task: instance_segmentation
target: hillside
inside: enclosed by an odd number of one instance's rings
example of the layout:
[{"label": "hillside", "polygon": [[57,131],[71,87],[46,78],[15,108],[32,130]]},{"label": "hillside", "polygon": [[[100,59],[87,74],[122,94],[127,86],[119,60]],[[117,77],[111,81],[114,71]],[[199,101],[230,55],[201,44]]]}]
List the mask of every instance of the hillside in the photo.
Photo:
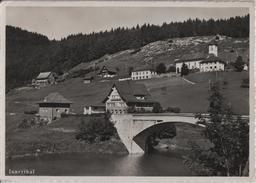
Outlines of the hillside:
[{"label": "hillside", "polygon": [[[108,59],[108,55],[114,54],[119,52],[122,53],[133,52],[134,64],[137,60],[149,63],[156,58],[159,61],[171,60],[179,55],[179,53],[172,53],[169,59],[169,52],[176,47],[165,43],[168,39],[179,38],[214,35],[218,34],[236,38],[249,38],[249,15],[242,17],[234,17],[223,20],[215,20],[211,19],[206,21],[197,19],[193,20],[190,19],[183,22],[175,22],[163,23],[161,26],[145,24],[141,26],[136,26],[130,29],[124,28],[119,28],[97,33],[71,35],[66,38],[59,41],[53,40],[51,41],[45,36],[10,26],[6,26],[6,66],[7,90],[30,83],[33,78],[41,71],[54,71],[60,74],[67,72],[72,68],[81,63],[87,63],[105,56],[104,58]],[[149,45],[145,47],[143,46],[157,41],[161,45],[163,42],[163,47],[170,51],[163,51],[152,53],[159,55],[155,58],[147,49],[154,49]],[[123,58],[123,62],[130,61],[129,56],[127,59]],[[175,49],[175,52],[184,51]]]},{"label": "hillside", "polygon": [[[119,75],[128,75],[129,68],[151,67],[155,68],[159,63],[164,63],[168,67],[173,64],[176,59],[189,58],[193,58],[199,56],[207,57],[208,51],[208,45],[211,41],[215,39],[215,36],[199,36],[195,37],[174,38],[150,43],[138,49],[130,49],[126,50],[113,54],[108,54],[98,59],[94,60],[89,63],[83,63],[79,64],[71,69],[68,73],[72,75],[74,73],[91,68],[97,67],[100,68],[105,65],[111,70],[119,72]],[[223,36],[219,36],[220,38],[218,42],[218,54],[221,59],[227,63],[235,61],[238,55],[242,56],[243,60],[247,62],[249,59],[249,42],[248,38],[234,38]]]}]

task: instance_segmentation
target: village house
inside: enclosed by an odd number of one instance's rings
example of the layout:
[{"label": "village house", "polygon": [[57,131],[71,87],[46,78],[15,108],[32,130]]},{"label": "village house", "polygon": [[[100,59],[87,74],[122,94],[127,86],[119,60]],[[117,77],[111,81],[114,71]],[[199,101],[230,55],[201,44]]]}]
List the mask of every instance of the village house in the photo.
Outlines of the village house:
[{"label": "village house", "polygon": [[106,112],[106,108],[105,104],[101,103],[103,104],[97,104],[89,105],[84,107],[84,111],[83,114],[85,115],[100,114],[104,114]]},{"label": "village house", "polygon": [[37,78],[32,80],[32,85],[37,88],[44,87],[50,85],[56,84],[56,75],[57,77],[56,73],[52,72],[42,72],[36,77]]},{"label": "village house", "polygon": [[154,105],[158,103],[152,99],[145,86],[146,85],[140,84],[135,84],[131,82],[127,81],[123,81],[123,82],[114,83],[109,93],[103,102],[106,106],[106,110],[110,112],[112,114],[124,114],[128,113],[129,109],[133,108],[137,111],[145,111],[152,112]]},{"label": "village house", "polygon": [[89,77],[87,77],[83,78],[83,82],[84,84],[88,84],[92,82],[94,78],[91,76]]},{"label": "village house", "polygon": [[56,93],[51,93],[47,96],[44,99],[44,100],[38,103],[39,105],[39,113],[40,119],[42,119],[47,120],[51,122],[51,121],[61,117],[62,112],[63,113],[68,114],[70,111],[70,106],[72,103],[72,102],[66,99],[61,95],[59,93],[55,92]]},{"label": "village house", "polygon": [[132,70],[131,76],[132,80],[136,80],[149,79],[153,78],[158,74],[152,69],[137,69],[133,71]]},{"label": "village house", "polygon": [[225,62],[221,60],[218,56],[218,46],[216,42],[213,42],[208,45],[208,54],[207,56],[203,55],[205,54],[199,53],[184,55],[187,57],[179,59],[176,61],[175,62],[176,72],[177,74],[181,72],[182,65],[185,64],[186,64],[189,70],[197,70],[201,72],[223,71],[225,70]]},{"label": "village house", "polygon": [[105,66],[104,65],[98,74],[98,76],[102,77],[103,78],[111,78],[116,76],[118,74],[115,72],[110,70]]}]

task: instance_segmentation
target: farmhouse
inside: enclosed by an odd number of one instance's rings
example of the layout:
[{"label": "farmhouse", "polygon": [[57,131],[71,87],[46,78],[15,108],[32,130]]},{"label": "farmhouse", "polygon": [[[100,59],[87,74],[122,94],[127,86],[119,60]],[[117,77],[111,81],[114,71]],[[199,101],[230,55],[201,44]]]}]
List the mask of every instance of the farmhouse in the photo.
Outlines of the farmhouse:
[{"label": "farmhouse", "polygon": [[98,72],[98,76],[101,76],[103,78],[111,78],[117,75],[117,73],[108,69],[106,66],[103,66],[99,73]]},{"label": "farmhouse", "polygon": [[54,84],[56,84],[56,74],[53,72],[41,72],[37,77],[37,78],[32,80],[32,85],[36,87],[42,87]]},{"label": "farmhouse", "polygon": [[135,84],[131,82],[127,81],[123,81],[123,82],[114,83],[109,93],[103,102],[106,106],[106,110],[113,114],[123,114],[128,113],[128,110],[131,109],[138,111],[146,111],[150,112],[153,110],[153,106],[158,103],[152,99],[145,86],[146,85],[140,84]]},{"label": "farmhouse", "polygon": [[154,78],[155,75],[156,77],[157,73],[152,69],[138,69],[133,71],[132,70],[131,76],[132,80],[136,80],[149,79]]},{"label": "farmhouse", "polygon": [[216,42],[214,41],[208,45],[208,54],[206,57],[205,55],[201,53],[185,55],[185,58],[182,58],[176,61],[175,62],[176,69],[176,73],[180,73],[183,64],[186,64],[189,70],[197,70],[201,72],[223,71],[224,71],[225,67],[225,62],[222,61],[218,56],[218,46]]},{"label": "farmhouse", "polygon": [[64,98],[63,96],[56,92],[57,93],[51,93],[47,96],[44,99],[44,100],[38,103],[39,105],[39,113],[40,119],[48,120],[51,121],[55,119],[60,118],[62,113],[64,113],[68,114],[70,111],[70,106],[72,103],[72,102]]}]

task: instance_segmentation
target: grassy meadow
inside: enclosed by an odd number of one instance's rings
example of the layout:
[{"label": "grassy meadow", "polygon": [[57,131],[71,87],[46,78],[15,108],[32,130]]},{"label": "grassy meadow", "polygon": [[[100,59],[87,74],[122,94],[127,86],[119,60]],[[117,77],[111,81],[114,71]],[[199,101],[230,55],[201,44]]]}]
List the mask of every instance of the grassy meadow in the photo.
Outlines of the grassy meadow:
[{"label": "grassy meadow", "polygon": [[[83,106],[100,103],[105,98],[112,86],[112,82],[97,82],[89,84],[84,84],[81,78],[74,78],[59,84],[39,89],[22,90],[20,91],[14,90],[7,94],[6,99],[6,133],[7,155],[22,154],[34,152],[38,148],[45,152],[74,152],[81,151],[86,152],[91,151],[102,152],[110,152],[114,151],[124,153],[125,149],[119,139],[113,139],[113,141],[100,144],[89,145],[76,141],[75,136],[78,126],[81,121],[81,117],[75,117],[63,118],[45,127],[28,129],[19,129],[18,126],[22,120],[31,118],[33,115],[24,114],[24,111],[33,110],[38,110],[37,102],[41,100],[51,92],[58,92],[73,102],[71,111],[80,114],[83,112]],[[183,113],[186,112],[190,113],[201,112],[206,112],[208,107],[209,85],[209,79],[212,83],[216,78],[216,73],[192,73],[185,77],[196,84],[191,84],[179,77],[165,78],[157,78],[149,80],[134,81],[137,83],[141,83],[145,84],[153,98],[161,103],[164,108],[169,107],[179,107]],[[249,89],[240,87],[242,80],[248,77],[248,72],[217,72],[217,79],[221,81],[221,90],[227,101],[232,107],[235,113],[249,115]],[[180,137],[179,142],[183,141]],[[90,120],[86,116],[86,120]],[[193,132],[193,128],[189,128]]]}]

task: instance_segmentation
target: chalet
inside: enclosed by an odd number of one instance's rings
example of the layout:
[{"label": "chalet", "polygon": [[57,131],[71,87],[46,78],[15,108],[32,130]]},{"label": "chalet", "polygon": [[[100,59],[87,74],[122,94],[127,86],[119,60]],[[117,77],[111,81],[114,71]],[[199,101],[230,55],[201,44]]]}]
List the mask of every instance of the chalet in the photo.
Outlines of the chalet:
[{"label": "chalet", "polygon": [[157,74],[154,70],[149,68],[144,68],[146,69],[137,69],[133,71],[132,70],[131,76],[132,80],[137,80],[148,79],[155,78],[153,77],[157,75]]},{"label": "chalet", "polygon": [[92,82],[94,78],[91,76],[89,77],[87,77],[83,78],[83,82],[84,84],[88,84]]},{"label": "chalet", "polygon": [[36,87],[44,87],[50,85],[56,84],[56,74],[53,72],[41,72],[36,78],[32,80],[32,85]]},{"label": "chalet", "polygon": [[89,105],[84,107],[84,111],[83,114],[85,115],[100,114],[104,114],[106,112],[106,108],[105,104],[101,103],[102,104],[97,104]]},{"label": "chalet", "polygon": [[152,112],[153,108],[153,106],[158,103],[152,99],[145,86],[146,85],[140,84],[135,84],[131,82],[127,81],[123,81],[123,82],[114,83],[109,93],[103,102],[106,106],[106,110],[113,114],[124,114],[128,113],[129,109],[133,109],[137,111],[145,111]]},{"label": "chalet", "polygon": [[117,73],[108,69],[106,66],[103,66],[99,73],[98,72],[98,76],[101,76],[103,78],[111,78],[117,75]]},{"label": "chalet", "polygon": [[50,121],[54,120],[55,119],[60,118],[62,113],[64,113],[68,114],[70,111],[70,106],[72,103],[72,102],[64,98],[63,96],[56,92],[57,93],[51,93],[47,96],[44,99],[44,100],[38,103],[39,105],[39,113],[40,119],[44,119]]}]

